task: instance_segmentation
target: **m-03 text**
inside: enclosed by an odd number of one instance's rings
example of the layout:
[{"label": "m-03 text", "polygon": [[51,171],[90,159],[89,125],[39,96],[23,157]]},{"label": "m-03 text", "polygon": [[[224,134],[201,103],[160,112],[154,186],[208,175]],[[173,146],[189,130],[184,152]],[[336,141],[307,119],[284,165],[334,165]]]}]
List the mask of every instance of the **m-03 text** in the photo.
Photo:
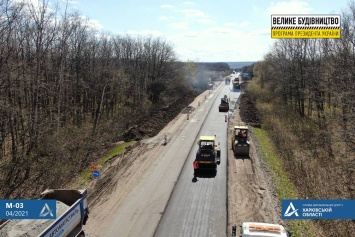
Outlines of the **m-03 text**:
[{"label": "m-03 text", "polygon": [[19,209],[25,208],[24,207],[24,203],[17,202],[15,203],[6,203],[5,207],[8,209],[14,208]]}]

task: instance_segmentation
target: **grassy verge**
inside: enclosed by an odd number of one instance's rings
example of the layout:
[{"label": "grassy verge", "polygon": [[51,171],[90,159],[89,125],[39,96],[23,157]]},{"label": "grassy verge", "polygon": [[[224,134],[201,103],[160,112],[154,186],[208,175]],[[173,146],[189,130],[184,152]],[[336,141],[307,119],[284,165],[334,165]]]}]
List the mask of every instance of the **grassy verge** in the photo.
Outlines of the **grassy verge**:
[{"label": "grassy verge", "polygon": [[[129,141],[131,142],[126,142],[118,145],[107,154],[103,157],[97,161],[98,162],[94,164],[99,167],[102,166],[109,160],[125,151],[126,147],[127,147],[135,143],[135,141]],[[80,176],[73,181],[72,188],[77,189],[79,189],[87,184],[90,180],[92,175],[90,166],[88,168],[83,171]]]},{"label": "grassy verge", "polygon": [[[265,161],[268,166],[271,173],[279,200],[286,199],[297,199],[297,191],[288,177],[287,173],[283,170],[281,161],[270,141],[266,131],[258,128],[253,128],[253,131],[257,138],[258,139],[258,143]],[[289,224],[289,228],[293,234],[292,237],[311,237],[316,236],[311,220],[291,220],[286,222]]]}]

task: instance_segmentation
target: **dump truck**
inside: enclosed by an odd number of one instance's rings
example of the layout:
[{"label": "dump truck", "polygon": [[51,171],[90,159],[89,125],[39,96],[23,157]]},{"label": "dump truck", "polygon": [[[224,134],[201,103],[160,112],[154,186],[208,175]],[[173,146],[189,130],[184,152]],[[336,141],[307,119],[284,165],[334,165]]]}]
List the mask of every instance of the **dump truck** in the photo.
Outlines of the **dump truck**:
[{"label": "dump truck", "polygon": [[229,100],[226,94],[222,99],[221,97],[221,102],[219,106],[219,112],[228,112],[229,110]]},{"label": "dump truck", "polygon": [[85,236],[84,232],[82,228],[86,223],[88,216],[87,190],[55,189],[46,189],[41,195],[41,199],[47,199],[56,200],[56,219],[12,219],[7,221],[0,225],[0,236],[17,237],[17,236],[38,237],[55,237],[78,236],[82,237]]},{"label": "dump truck", "polygon": [[241,227],[241,231],[240,236],[243,237],[290,237],[291,235],[282,225],[276,224],[265,223],[257,222],[244,222]]},{"label": "dump truck", "polygon": [[198,143],[197,142],[198,148],[198,152],[197,150],[195,161],[193,162],[194,174],[195,177],[200,175],[201,173],[206,172],[211,172],[216,173],[217,169],[217,165],[221,164],[220,163],[220,159],[221,153],[219,146],[219,142],[217,147],[216,140],[216,136],[200,136]]},{"label": "dump truck", "polygon": [[242,82],[242,76],[241,72],[234,72],[231,74],[231,78],[232,86],[233,91],[238,90],[239,90]]},{"label": "dump truck", "polygon": [[237,125],[239,126],[234,126],[231,141],[231,145],[235,156],[249,156],[250,146],[250,142],[248,136],[248,126],[242,125]]}]

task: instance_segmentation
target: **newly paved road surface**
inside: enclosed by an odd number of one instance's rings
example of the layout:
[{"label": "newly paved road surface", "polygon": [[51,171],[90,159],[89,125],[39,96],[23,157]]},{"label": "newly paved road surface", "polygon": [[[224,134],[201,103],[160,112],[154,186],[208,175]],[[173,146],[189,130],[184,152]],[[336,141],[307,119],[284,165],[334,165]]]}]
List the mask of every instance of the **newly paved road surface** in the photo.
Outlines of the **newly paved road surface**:
[{"label": "newly paved road surface", "polygon": [[[227,184],[226,180],[227,146],[227,124],[224,116],[228,113],[218,112],[218,107],[221,99],[224,95],[228,95],[234,103],[239,97],[240,92],[230,92],[229,87],[222,85],[211,104],[202,105],[201,109],[206,109],[210,111],[205,118],[200,131],[194,141],[194,145],[189,153],[176,185],[154,236],[157,237],[203,237],[212,236],[221,237],[226,236],[227,222]],[[200,135],[216,135],[221,149],[221,163],[218,167],[216,177],[202,178],[197,178],[197,181],[193,179],[193,169],[192,165],[198,148],[196,144]]]},{"label": "newly paved road surface", "polygon": [[[221,98],[226,94],[235,101],[240,92],[230,92],[228,86],[221,85],[211,95],[207,94],[205,100],[201,101],[201,105],[197,107],[185,125],[175,133],[171,140],[158,155],[152,165],[148,169],[126,197],[124,203],[110,206],[110,218],[105,219],[102,224],[106,228],[101,228],[100,236],[110,237],[115,236],[123,237],[146,236],[180,236],[197,237],[216,236],[220,237],[226,236],[227,216],[226,204],[227,200],[226,192],[226,174],[227,124],[224,119],[226,114],[218,112],[218,106]],[[221,147],[221,163],[218,167],[217,175],[213,178],[199,178],[193,183],[193,170],[192,165],[197,149],[197,138],[201,135],[216,135]],[[109,215],[104,213],[100,215]],[[113,195],[110,199],[115,198]]]}]

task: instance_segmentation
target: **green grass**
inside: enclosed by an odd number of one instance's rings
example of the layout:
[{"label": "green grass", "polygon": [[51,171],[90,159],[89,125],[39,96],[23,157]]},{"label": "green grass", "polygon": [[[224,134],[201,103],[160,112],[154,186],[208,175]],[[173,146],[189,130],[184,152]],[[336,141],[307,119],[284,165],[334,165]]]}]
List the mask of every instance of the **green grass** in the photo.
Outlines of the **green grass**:
[{"label": "green grass", "polygon": [[278,195],[279,199],[290,199],[297,198],[297,193],[292,183],[289,179],[286,172],[283,171],[282,165],[280,159],[274,149],[271,142],[270,142],[266,132],[264,130],[257,128],[253,128],[253,130],[258,139],[258,141],[261,151],[266,163],[267,163],[270,170],[276,187],[276,191]]},{"label": "green grass", "polygon": [[[286,199],[297,199],[297,191],[291,181],[288,177],[287,173],[283,170],[281,160],[277,154],[268,136],[266,131],[258,128],[253,128],[253,131],[256,136],[258,140],[258,143],[265,161],[271,173],[279,200]],[[311,237],[316,236],[314,228],[311,220],[289,220],[289,228],[292,232],[294,237]]]},{"label": "green grass", "polygon": [[[129,146],[136,142],[134,141],[129,141],[131,142],[126,142],[118,145],[107,154],[103,157],[98,160],[98,161],[94,164],[100,168],[100,166],[104,165],[107,161],[120,154]],[[92,175],[90,167],[89,167],[83,171],[78,178],[76,178],[73,182],[73,188],[76,189],[80,188],[86,185],[89,180],[90,180]]]},{"label": "green grass", "polygon": [[106,155],[97,162],[97,165],[101,165],[103,164],[115,156],[121,154],[126,148],[136,142],[134,141],[129,141],[131,142],[126,142],[121,144],[117,146],[113,149]]}]

